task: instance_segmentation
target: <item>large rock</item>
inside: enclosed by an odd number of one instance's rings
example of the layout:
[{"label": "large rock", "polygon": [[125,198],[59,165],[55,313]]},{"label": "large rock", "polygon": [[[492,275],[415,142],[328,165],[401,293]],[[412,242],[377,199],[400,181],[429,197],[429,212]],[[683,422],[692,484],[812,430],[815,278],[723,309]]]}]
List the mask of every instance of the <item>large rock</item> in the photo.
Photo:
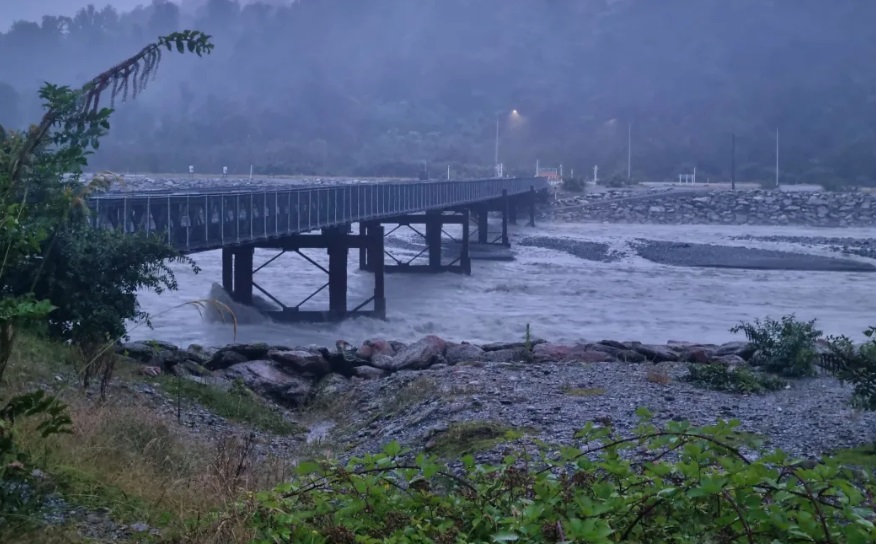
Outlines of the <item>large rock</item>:
[{"label": "large rock", "polygon": [[[515,349],[522,349],[526,347],[526,343],[522,341],[518,342],[497,342],[484,345],[480,347],[485,351],[495,351]],[[546,343],[546,340],[539,338],[530,339],[530,347]]]},{"label": "large rock", "polygon": [[531,357],[525,348],[510,348],[491,351],[485,351],[483,360],[490,362],[513,362],[528,361]]},{"label": "large rock", "polygon": [[241,379],[250,389],[259,394],[293,408],[306,404],[310,398],[312,390],[312,382],[304,377],[285,372],[279,364],[270,360],[256,360],[233,365],[227,368],[224,373],[226,377],[232,380]]},{"label": "large rock", "polygon": [[351,387],[350,379],[338,374],[329,374],[317,382],[313,389],[312,398],[314,402],[326,404],[330,404],[337,400],[339,397],[349,391]]},{"label": "large rock", "polygon": [[396,351],[390,342],[383,339],[377,338],[366,340],[361,347],[357,350],[356,355],[359,357],[370,361],[375,355],[385,355],[392,356],[396,355]]},{"label": "large rock", "polygon": [[364,379],[368,380],[377,379],[381,378],[387,375],[387,371],[371,366],[359,366],[354,369],[355,376]]},{"label": "large rock", "polygon": [[204,366],[211,370],[223,370],[235,365],[249,361],[250,359],[246,356],[238,352],[228,348],[222,348],[216,352]]},{"label": "large rock", "polygon": [[702,346],[689,346],[684,348],[679,357],[679,361],[690,363],[700,363],[705,364],[711,362],[715,354],[714,351]]},{"label": "large rock", "polygon": [[634,343],[630,347],[637,352],[645,356],[647,360],[654,363],[671,362],[678,361],[679,355],[667,346],[655,345],[649,345]]},{"label": "large rock", "polygon": [[616,360],[622,362],[638,363],[646,361],[646,357],[643,354],[628,348],[625,346],[621,348],[600,343],[586,345],[589,351],[602,352],[610,355]]},{"label": "large rock", "polygon": [[428,368],[434,364],[444,362],[444,355],[446,348],[446,342],[442,339],[434,335],[430,335],[408,346],[395,355],[388,366],[382,366],[382,361],[372,361],[373,365],[384,370],[395,371],[405,369],[415,370]]},{"label": "large rock", "polygon": [[320,378],[331,373],[331,363],[319,352],[315,353],[303,350],[271,350],[267,353],[269,358],[283,366],[286,370],[305,375],[307,377]]},{"label": "large rock", "polygon": [[755,351],[754,346],[747,342],[730,342],[720,345],[715,355],[719,356],[730,355],[735,355],[743,359],[748,360],[752,357]]},{"label": "large rock", "polygon": [[476,362],[485,360],[485,351],[476,345],[463,343],[465,344],[458,344],[448,345],[446,350],[445,357],[448,364],[455,365],[464,362]]},{"label": "large rock", "polygon": [[572,346],[559,344],[544,343],[538,345],[533,348],[533,360],[536,362],[581,362],[585,363],[600,362],[611,362],[615,360],[613,356],[604,352],[590,350],[588,346],[584,344],[580,344]]}]

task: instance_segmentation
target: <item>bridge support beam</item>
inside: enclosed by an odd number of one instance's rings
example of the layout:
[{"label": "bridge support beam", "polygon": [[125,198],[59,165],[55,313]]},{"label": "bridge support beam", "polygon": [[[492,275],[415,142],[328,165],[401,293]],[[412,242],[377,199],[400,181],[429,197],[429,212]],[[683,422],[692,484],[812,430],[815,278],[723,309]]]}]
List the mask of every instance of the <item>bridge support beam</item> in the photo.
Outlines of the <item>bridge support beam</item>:
[{"label": "bridge support beam", "polygon": [[478,238],[478,243],[483,244],[489,243],[489,221],[488,223],[489,207],[487,204],[483,204],[477,207],[477,220],[478,226],[477,230]]},{"label": "bridge support beam", "polygon": [[507,190],[503,190],[501,202],[502,208],[502,229],[501,244],[507,247],[510,247],[510,242],[508,232],[508,222],[510,214],[510,199],[508,195]]},{"label": "bridge support beam", "polygon": [[224,247],[222,250],[222,286],[227,293],[232,294],[233,290],[233,258],[234,256],[232,248],[228,247]]},{"label": "bridge support beam", "polygon": [[[257,247],[281,251],[274,259],[287,252],[297,252],[309,262],[327,274],[326,283],[295,306],[287,306],[252,280],[252,257],[249,258],[249,284],[250,294],[253,287],[275,303],[281,309],[267,312],[274,320],[283,322],[318,321],[339,321],[349,317],[364,316],[384,319],[386,315],[383,248],[384,234],[381,225],[367,224],[363,227],[366,233],[355,235],[350,233],[350,225],[344,225],[322,229],[320,234],[298,234],[260,243]],[[374,295],[351,310],[348,304],[348,279],[347,270],[349,251],[354,248],[360,249],[360,257],[364,254],[367,266],[374,274]],[[328,291],[328,310],[302,310],[301,307],[324,289]],[[324,267],[302,253],[301,249],[325,249],[328,256],[328,265]],[[238,259],[235,252],[235,280],[245,275],[242,268],[246,263],[246,257]],[[362,309],[373,303],[373,310]],[[272,259],[255,271],[271,263]]]},{"label": "bridge support beam", "polygon": [[233,283],[232,298],[237,302],[244,304],[251,305],[253,301],[253,268],[254,246],[240,246],[233,248]]},{"label": "bridge support beam", "polygon": [[[406,261],[385,252],[381,244],[379,254],[382,265],[387,273],[399,272],[412,273],[432,273],[449,272],[471,274],[469,223],[470,219],[468,210],[463,210],[458,213],[446,214],[441,211],[431,210],[423,214],[410,214],[368,224],[367,229],[377,228],[381,224],[396,225],[396,229],[402,226],[408,226],[423,237],[426,247],[418,254]],[[444,234],[460,245],[460,254],[449,263],[445,263],[443,247]],[[377,249],[370,246],[365,255],[365,264],[363,268],[360,253],[360,269],[372,270],[377,260]],[[451,224],[460,224],[462,228],[462,239],[458,240],[446,233],[444,226]],[[415,264],[415,260],[426,254],[427,264]],[[386,254],[393,260],[393,264],[385,264],[383,261]],[[415,229],[413,225],[425,225],[425,233]],[[382,233],[384,227],[380,227]]]}]

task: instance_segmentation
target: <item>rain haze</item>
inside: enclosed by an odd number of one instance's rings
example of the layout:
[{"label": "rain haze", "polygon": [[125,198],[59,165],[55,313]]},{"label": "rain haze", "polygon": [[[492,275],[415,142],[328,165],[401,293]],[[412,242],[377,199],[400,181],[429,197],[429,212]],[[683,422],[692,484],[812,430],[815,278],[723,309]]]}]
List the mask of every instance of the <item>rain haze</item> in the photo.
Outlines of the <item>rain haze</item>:
[{"label": "rain haze", "polygon": [[[181,443],[223,443],[224,437],[258,428],[258,444],[243,452],[297,461],[304,453],[340,457],[379,450],[388,440],[450,456],[478,451],[480,460],[500,463],[499,447],[509,435],[563,442],[588,420],[634,434],[639,406],[654,412],[657,423],[739,418],[743,431],[801,458],[876,461],[870,451],[876,404],[874,293],[876,264],[876,2],[809,0],[181,0],[123,0],[92,4],[77,0],[0,0],[0,156],[3,214],[34,201],[33,240],[0,240],[18,252],[0,265],[0,290],[12,301],[46,300],[55,308],[25,334],[28,356],[81,357],[92,393],[172,426]],[[139,448],[104,459],[111,482],[150,506],[166,496],[143,482],[210,479],[180,460],[180,475],[142,461]],[[80,515],[101,536],[132,533],[119,512],[97,515]],[[9,379],[37,383],[79,379],[72,369],[51,366]],[[126,440],[95,427],[89,452]],[[695,526],[690,534],[739,535],[753,528]],[[161,534],[167,516],[149,510],[141,526]],[[555,541],[565,540],[562,515],[546,514]],[[232,497],[207,501],[221,509],[249,485],[234,480]],[[3,344],[12,332],[1,329],[0,356],[25,357]],[[269,542],[280,538],[252,525],[247,530]],[[181,489],[169,490],[180,505],[194,499]],[[480,542],[520,529],[498,526]],[[292,522],[296,526],[328,532],[314,520]],[[359,525],[370,536],[395,531]],[[632,541],[662,541],[647,531]]]}]

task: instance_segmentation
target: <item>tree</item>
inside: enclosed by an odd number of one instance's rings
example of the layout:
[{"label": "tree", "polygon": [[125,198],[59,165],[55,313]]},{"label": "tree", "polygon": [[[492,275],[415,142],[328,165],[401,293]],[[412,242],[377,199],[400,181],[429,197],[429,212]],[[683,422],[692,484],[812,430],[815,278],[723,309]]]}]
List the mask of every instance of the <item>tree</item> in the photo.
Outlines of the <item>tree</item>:
[{"label": "tree", "polygon": [[[52,334],[79,342],[88,355],[96,355],[97,344],[124,329],[125,319],[146,320],[132,295],[141,287],[157,289],[176,287],[172,272],[163,264],[165,259],[180,257],[153,238],[127,238],[124,232],[90,232],[84,199],[107,184],[108,179],[99,177],[87,185],[81,182],[82,169],[108,129],[115,99],[135,98],[152,77],[165,49],[202,55],[213,51],[208,35],[195,31],[184,31],[161,37],[133,56],[102,73],[78,90],[51,84],[44,85],[39,93],[46,106],[42,120],[25,132],[0,131],[0,248],[3,252],[0,264],[0,378],[9,359],[17,327],[48,317]],[[82,279],[95,273],[94,266],[103,267],[101,283],[90,286],[99,293],[88,305],[77,299],[82,292],[69,292],[67,288],[82,288]],[[100,105],[102,100],[109,100],[110,107]]]}]

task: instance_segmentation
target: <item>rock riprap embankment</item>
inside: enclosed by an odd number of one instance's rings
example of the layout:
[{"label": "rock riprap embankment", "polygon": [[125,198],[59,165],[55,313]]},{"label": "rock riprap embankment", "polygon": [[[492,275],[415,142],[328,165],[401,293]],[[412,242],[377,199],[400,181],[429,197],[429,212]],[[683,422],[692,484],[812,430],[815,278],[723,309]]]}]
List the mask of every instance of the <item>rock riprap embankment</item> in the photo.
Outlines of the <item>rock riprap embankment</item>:
[{"label": "rock riprap embankment", "polygon": [[821,193],[766,191],[643,191],[622,190],[589,194],[562,199],[545,213],[546,217],[571,221],[590,221],[632,223],[686,224],[806,225],[831,227],[876,226],[876,195],[862,192],[836,193]]},{"label": "rock riprap embankment", "polygon": [[235,381],[292,410],[310,405],[339,406],[329,439],[350,455],[373,451],[392,439],[413,447],[427,447],[434,438],[456,423],[471,421],[498,422],[552,442],[567,442],[589,420],[612,426],[623,433],[637,425],[636,408],[645,407],[653,412],[657,421],[688,420],[700,425],[731,418],[740,420],[743,431],[767,437],[770,446],[781,448],[794,455],[817,456],[837,448],[857,446],[873,439],[869,431],[876,422],[876,413],[858,413],[850,408],[851,389],[828,376],[791,381],[787,389],[762,395],[738,395],[701,389],[680,379],[690,364],[720,364],[744,368],[755,351],[746,341],[715,345],[673,341],[659,345],[607,340],[564,345],[534,339],[528,345],[518,342],[483,345],[448,342],[434,335],[409,344],[379,339],[368,340],[356,349],[341,342],[336,350],[315,346],[230,345],[217,350],[185,349],[158,342],[139,342],[120,346],[118,351],[148,368],[221,387],[232,387]]}]

